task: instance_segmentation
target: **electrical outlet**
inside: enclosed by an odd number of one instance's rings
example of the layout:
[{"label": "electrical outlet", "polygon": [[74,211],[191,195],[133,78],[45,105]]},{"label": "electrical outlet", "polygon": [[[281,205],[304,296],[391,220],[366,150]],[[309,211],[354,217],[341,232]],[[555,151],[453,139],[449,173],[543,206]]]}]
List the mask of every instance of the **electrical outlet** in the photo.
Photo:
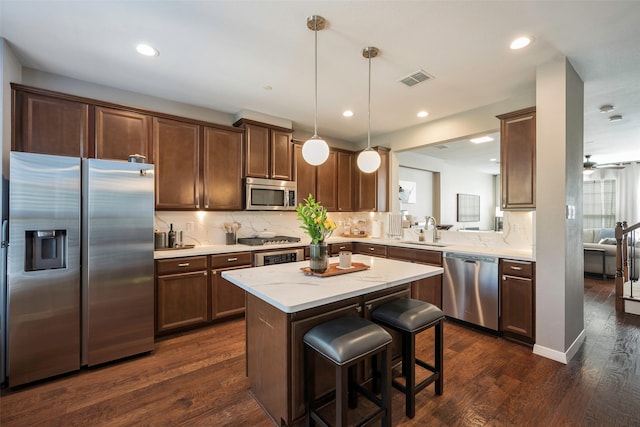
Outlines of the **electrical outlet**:
[{"label": "electrical outlet", "polygon": [[194,223],[192,222],[186,222],[186,231],[188,232],[193,231],[194,225]]}]

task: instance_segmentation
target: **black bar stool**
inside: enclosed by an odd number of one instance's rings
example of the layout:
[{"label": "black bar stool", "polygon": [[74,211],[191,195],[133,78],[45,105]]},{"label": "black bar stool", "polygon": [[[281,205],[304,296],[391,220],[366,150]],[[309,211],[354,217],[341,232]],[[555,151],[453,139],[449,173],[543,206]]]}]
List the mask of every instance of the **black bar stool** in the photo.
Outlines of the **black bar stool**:
[{"label": "black bar stool", "polygon": [[[434,381],[436,394],[441,395],[443,391],[443,330],[444,316],[441,310],[434,305],[418,300],[406,298],[401,298],[381,305],[372,312],[373,320],[402,334],[402,374],[405,378],[405,386],[394,379],[392,381],[393,386],[405,394],[406,400],[406,416],[412,419],[415,415],[415,395]],[[433,366],[415,357],[415,335],[431,327],[435,327],[435,362]],[[415,365],[417,364],[433,373],[416,385]],[[374,374],[374,391],[376,387]]]},{"label": "black bar stool", "polygon": [[[315,411],[335,397],[336,405],[336,426],[347,426],[347,407],[354,409],[357,405],[357,391],[367,398],[379,408],[358,425],[363,427],[381,418],[383,426],[391,427],[391,362],[390,345],[392,341],[390,334],[381,327],[363,318],[347,316],[323,323],[311,329],[304,335],[305,393],[305,418],[306,426],[311,426],[312,420],[325,427],[329,424]],[[380,398],[358,384],[356,378],[356,369],[359,362],[370,356],[376,357],[381,354],[382,368],[381,376],[382,387]],[[315,385],[315,364],[313,351],[317,353],[334,365],[336,369],[336,387],[334,392],[323,398],[316,400],[314,395]]]}]

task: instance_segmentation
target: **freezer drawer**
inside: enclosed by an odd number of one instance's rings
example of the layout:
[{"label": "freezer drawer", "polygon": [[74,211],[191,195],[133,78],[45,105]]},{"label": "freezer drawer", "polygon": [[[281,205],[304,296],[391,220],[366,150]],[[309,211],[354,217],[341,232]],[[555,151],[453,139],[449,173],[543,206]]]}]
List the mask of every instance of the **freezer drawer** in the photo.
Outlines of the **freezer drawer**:
[{"label": "freezer drawer", "polygon": [[443,311],[446,316],[464,321],[493,330],[498,330],[499,304],[498,258],[494,258],[452,253],[446,253],[444,259],[443,304]]}]

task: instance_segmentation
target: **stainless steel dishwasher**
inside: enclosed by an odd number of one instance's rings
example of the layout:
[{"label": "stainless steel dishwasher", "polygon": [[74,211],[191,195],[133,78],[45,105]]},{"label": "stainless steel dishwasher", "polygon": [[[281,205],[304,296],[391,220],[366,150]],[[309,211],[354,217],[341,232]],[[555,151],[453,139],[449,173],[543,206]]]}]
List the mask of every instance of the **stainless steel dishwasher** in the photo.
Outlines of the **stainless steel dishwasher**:
[{"label": "stainless steel dishwasher", "polygon": [[443,313],[448,317],[461,320],[493,330],[498,330],[499,304],[498,259],[493,257],[453,253],[444,253]]}]

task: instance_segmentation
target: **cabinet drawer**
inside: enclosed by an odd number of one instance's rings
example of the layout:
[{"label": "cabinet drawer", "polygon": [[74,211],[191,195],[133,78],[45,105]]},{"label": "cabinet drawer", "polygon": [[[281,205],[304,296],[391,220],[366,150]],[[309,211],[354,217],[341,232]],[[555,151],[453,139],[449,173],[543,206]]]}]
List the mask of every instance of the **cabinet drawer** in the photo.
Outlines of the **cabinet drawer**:
[{"label": "cabinet drawer", "polygon": [[501,274],[506,275],[527,278],[533,278],[533,263],[525,261],[507,260],[502,260],[502,265]]},{"label": "cabinet drawer", "polygon": [[232,253],[215,255],[211,255],[211,264],[213,269],[222,268],[241,266],[245,265],[250,267],[252,264],[252,256],[251,252],[239,252],[237,253]]},{"label": "cabinet drawer", "polygon": [[408,248],[389,246],[387,249],[387,256],[392,259],[413,262],[416,258],[416,254],[417,250]]},{"label": "cabinet drawer", "polygon": [[349,242],[345,243],[334,243],[330,245],[330,251],[331,255],[338,255],[340,251],[353,251],[353,243]]},{"label": "cabinet drawer", "polygon": [[355,243],[354,248],[357,253],[382,257],[386,257],[387,253],[387,247],[384,245],[375,244],[359,243]]},{"label": "cabinet drawer", "polygon": [[202,270],[207,270],[207,256],[197,256],[195,257],[190,257],[178,258],[163,260],[156,260],[156,271],[158,276],[177,273]]},{"label": "cabinet drawer", "polygon": [[416,259],[415,261],[419,263],[432,265],[437,266],[442,266],[442,252],[429,250],[416,250]]}]

